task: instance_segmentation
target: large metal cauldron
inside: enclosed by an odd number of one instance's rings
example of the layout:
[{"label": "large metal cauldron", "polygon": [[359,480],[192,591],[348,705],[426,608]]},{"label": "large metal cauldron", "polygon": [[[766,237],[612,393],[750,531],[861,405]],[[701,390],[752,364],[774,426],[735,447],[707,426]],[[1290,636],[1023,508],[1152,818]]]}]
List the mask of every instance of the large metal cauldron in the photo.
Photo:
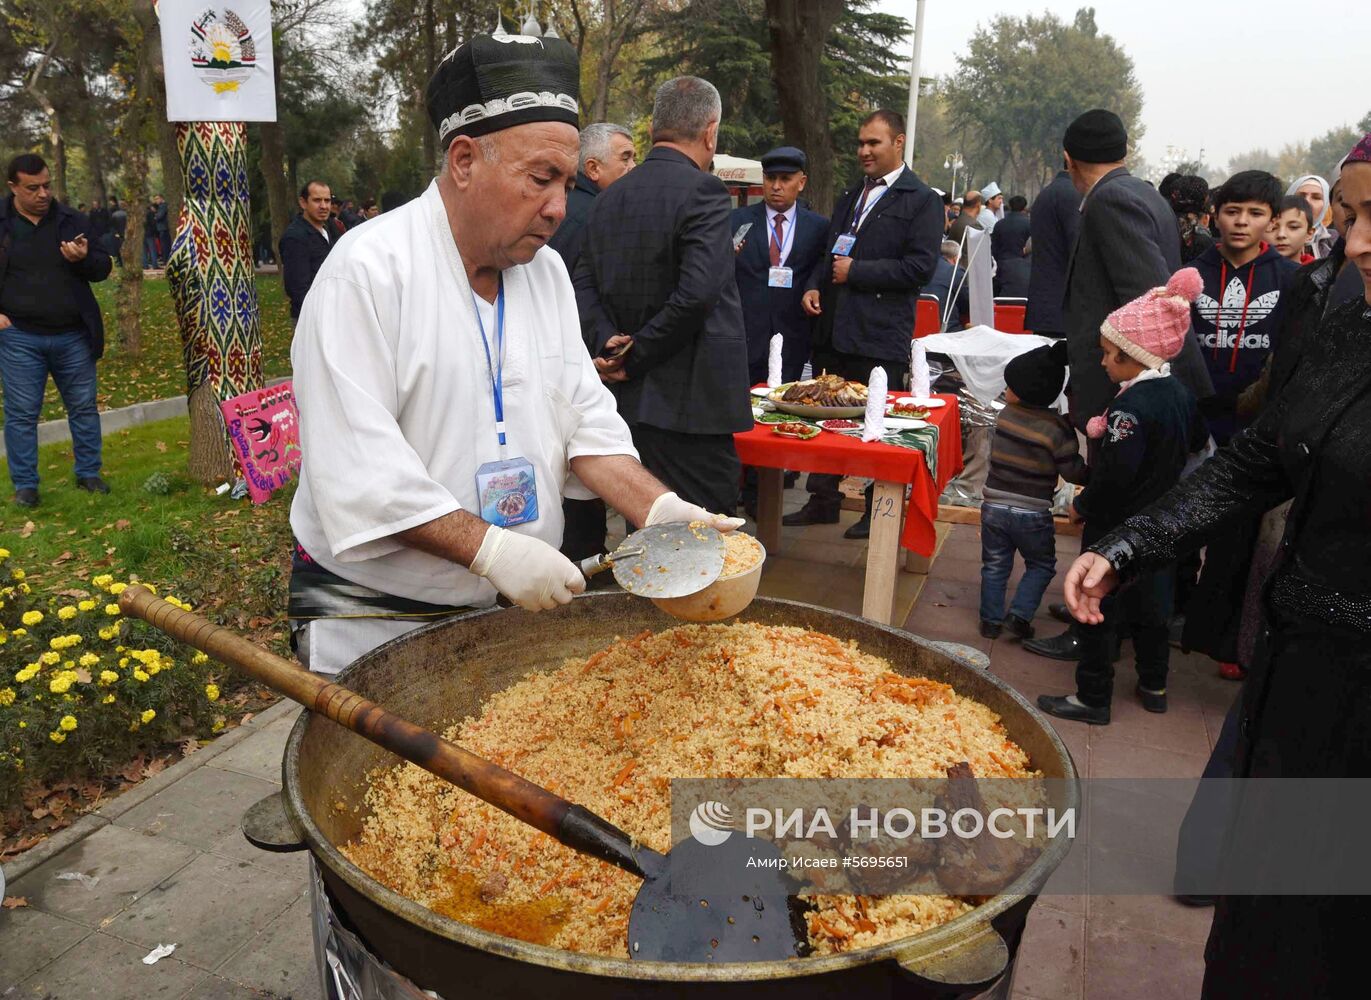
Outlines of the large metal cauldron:
[{"label": "large metal cauldron", "polygon": [[[634,962],[571,952],[504,937],[443,917],[385,887],[343,857],[335,846],[355,837],[368,810],[362,805],[368,772],[397,760],[386,751],[318,715],[302,714],[290,737],[283,766],[286,812],[313,854],[338,911],[377,955],[420,986],[451,1000],[461,996],[554,998],[735,997],[919,997],[972,995],[995,981],[1011,962],[1030,905],[1069,845],[1056,843],[1010,889],[962,917],[923,934],[848,954],[779,962],[719,965]],[[421,628],[360,658],[341,675],[340,682],[409,719],[438,731],[478,710],[484,699],[534,672],[558,668],[567,657],[586,656],[622,636],[679,625],[643,600],[614,593],[586,595],[557,612],[534,615],[516,609],[480,612]],[[917,637],[859,618],[796,602],[760,598],[735,620],[805,627],[857,642],[864,651],[887,659],[898,672],[945,681],[999,713],[1008,734],[1047,777],[1070,779],[1057,785],[1074,799],[1076,772],[1066,748],[1023,698],[995,677]]]}]

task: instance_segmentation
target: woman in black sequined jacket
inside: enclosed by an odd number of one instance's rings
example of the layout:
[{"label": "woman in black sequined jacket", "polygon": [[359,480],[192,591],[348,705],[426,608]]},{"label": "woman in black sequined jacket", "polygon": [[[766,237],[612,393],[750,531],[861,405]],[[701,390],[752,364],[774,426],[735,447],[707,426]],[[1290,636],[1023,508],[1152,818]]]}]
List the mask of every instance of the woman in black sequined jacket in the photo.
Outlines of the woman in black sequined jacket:
[{"label": "woman in black sequined jacket", "polygon": [[[1067,603],[1081,621],[1099,621],[1099,598],[1145,569],[1161,566],[1196,548],[1234,519],[1252,517],[1292,497],[1293,504],[1265,597],[1268,622],[1244,691],[1236,774],[1240,778],[1371,778],[1371,295],[1332,308],[1315,330],[1306,330],[1275,359],[1269,404],[1257,421],[1163,498],[1090,547],[1074,564],[1066,580]],[[1204,998],[1329,997],[1364,993],[1365,943],[1371,936],[1371,900],[1355,896],[1231,896],[1220,897],[1207,950]],[[1371,161],[1370,135],[1342,170],[1342,202],[1333,209],[1343,217],[1347,258],[1371,285]]]}]

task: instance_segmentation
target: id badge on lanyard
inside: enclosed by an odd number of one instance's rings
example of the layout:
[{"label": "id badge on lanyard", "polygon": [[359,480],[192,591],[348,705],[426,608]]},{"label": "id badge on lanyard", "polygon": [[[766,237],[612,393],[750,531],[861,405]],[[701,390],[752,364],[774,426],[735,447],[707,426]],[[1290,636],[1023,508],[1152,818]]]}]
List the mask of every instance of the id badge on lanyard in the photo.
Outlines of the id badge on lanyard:
[{"label": "id badge on lanyard", "polygon": [[489,523],[502,527],[511,527],[538,520],[539,514],[535,470],[530,462],[519,456],[507,457],[503,397],[504,318],[505,296],[501,276],[496,306],[496,351],[493,359],[473,290],[473,303],[486,357],[494,403],[496,431],[501,461],[483,463],[476,472],[476,486],[481,518]]}]

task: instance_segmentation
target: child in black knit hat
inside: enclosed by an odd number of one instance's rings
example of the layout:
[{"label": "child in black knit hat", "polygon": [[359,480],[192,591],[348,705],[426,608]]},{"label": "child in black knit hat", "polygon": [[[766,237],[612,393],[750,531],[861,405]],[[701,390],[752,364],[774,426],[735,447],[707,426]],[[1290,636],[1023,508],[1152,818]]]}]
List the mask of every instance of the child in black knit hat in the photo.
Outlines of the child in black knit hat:
[{"label": "child in black knit hat", "polygon": [[[1032,620],[1056,569],[1055,525],[1050,512],[1059,476],[1072,483],[1085,483],[1087,472],[1075,432],[1064,415],[1053,409],[1066,377],[1067,352],[1064,340],[1017,356],[1006,368],[1005,408],[998,414],[991,444],[990,469],[984,490],[981,511],[982,563],[980,605],[980,635],[996,639],[1004,628],[1021,639],[1033,637]],[[1006,617],[1005,610],[1006,591],[1016,552],[1022,556],[1026,568]]]}]

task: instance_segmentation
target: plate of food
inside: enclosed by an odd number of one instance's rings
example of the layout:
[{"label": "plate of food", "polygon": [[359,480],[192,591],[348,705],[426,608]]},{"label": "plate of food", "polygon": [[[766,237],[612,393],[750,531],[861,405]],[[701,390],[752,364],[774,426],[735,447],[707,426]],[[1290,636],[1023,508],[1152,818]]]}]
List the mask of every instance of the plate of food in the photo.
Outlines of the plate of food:
[{"label": "plate of food", "polygon": [[842,433],[849,433],[861,430],[863,424],[856,420],[844,418],[832,418],[819,421],[819,426],[825,430]]},{"label": "plate of food", "polygon": [[860,383],[847,380],[837,375],[825,373],[810,380],[788,383],[771,391],[767,398],[779,409],[793,415],[816,419],[831,418],[852,418],[864,415],[867,398],[867,387]]},{"label": "plate of food", "polygon": [[930,411],[927,407],[903,400],[896,400],[887,404],[886,414],[893,417],[910,418],[922,420],[929,416]]},{"label": "plate of food", "polygon": [[820,428],[796,421],[773,424],[772,429],[775,434],[785,437],[801,440],[807,440],[817,436],[821,433]]},{"label": "plate of food", "polygon": [[751,387],[750,392],[752,396],[764,398],[768,397],[774,390],[766,386]]}]

